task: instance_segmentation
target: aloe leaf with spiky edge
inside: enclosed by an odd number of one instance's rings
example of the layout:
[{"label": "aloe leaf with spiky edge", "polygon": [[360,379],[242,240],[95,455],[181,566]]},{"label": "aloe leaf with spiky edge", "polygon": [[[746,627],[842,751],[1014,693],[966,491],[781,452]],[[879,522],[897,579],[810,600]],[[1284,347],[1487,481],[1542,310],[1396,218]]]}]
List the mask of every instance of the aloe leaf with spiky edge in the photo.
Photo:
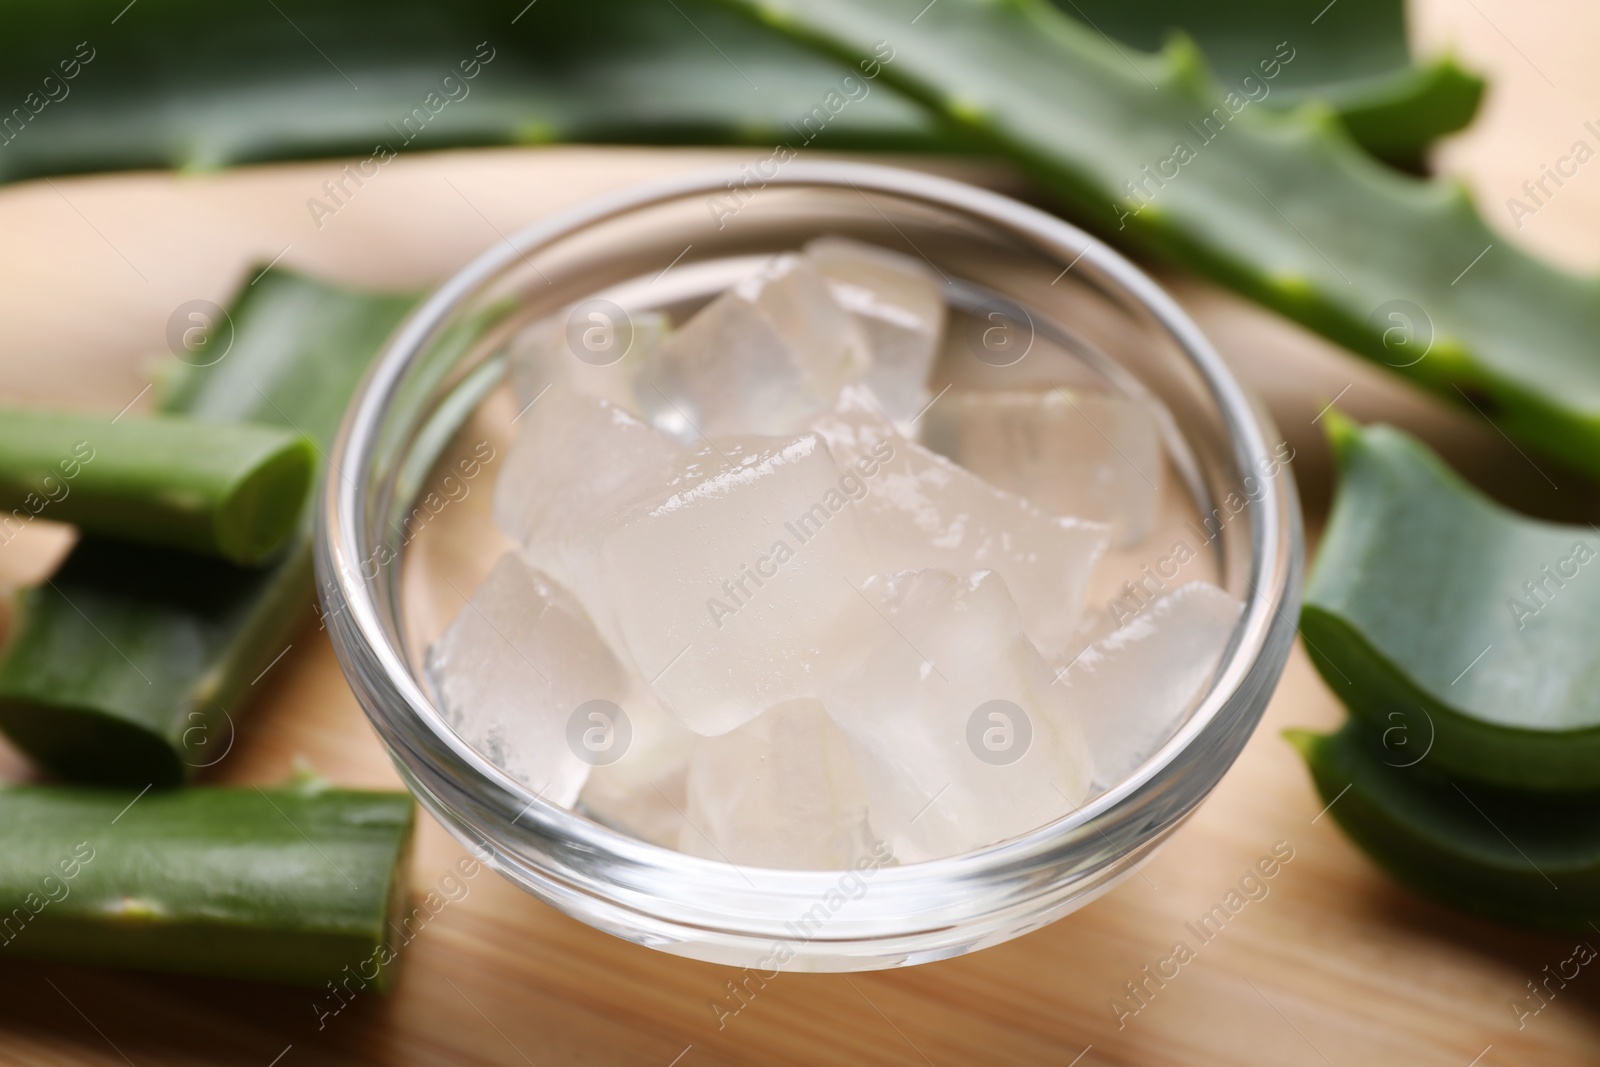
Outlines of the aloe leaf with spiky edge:
[{"label": "aloe leaf with spiky edge", "polygon": [[[293,0],[223,9],[189,0],[127,6],[124,0],[67,3],[21,0],[7,5],[0,54],[0,103],[21,109],[0,115],[0,179],[145,166],[203,168],[263,160],[353,153],[374,160],[364,172],[341,179],[347,195],[398,150],[466,145],[575,141],[796,144],[931,151],[971,150],[951,128],[893,93],[882,92],[838,64],[700,0],[457,0],[451,3]],[[1346,39],[1359,31],[1362,48],[1339,47],[1294,92],[1315,92],[1319,78],[1331,94],[1348,94],[1376,69],[1393,77],[1406,66],[1403,25],[1390,12],[1398,0],[1343,0],[1360,10],[1326,18]],[[1413,155],[1428,139],[1468,117],[1450,99],[1406,83],[1379,91],[1397,119],[1370,128],[1384,137],[1403,130],[1400,153]],[[1227,67],[1274,23],[1209,9],[1180,15]],[[821,111],[830,91],[844,104]],[[1351,107],[1370,108],[1358,91]]]},{"label": "aloe leaf with spiky edge", "polygon": [[1436,138],[1466,128],[1476,113],[1484,91],[1484,80],[1464,69],[1448,54],[1418,66],[1408,66],[1389,75],[1328,87],[1315,97],[1333,106],[1351,135],[1368,151],[1379,158],[1406,169],[1422,171],[1426,150]]},{"label": "aloe leaf with spiky edge", "polygon": [[[1483,80],[1465,71],[1448,55],[1414,65],[1411,58],[1403,0],[1243,0],[1197,5],[1187,0],[1053,0],[1056,7],[1121,42],[1143,51],[1157,51],[1174,30],[1192,37],[1223,84],[1261,95],[1260,102],[1271,107],[1294,107],[1315,98],[1335,108],[1356,140],[1380,159],[1416,169],[1432,140],[1465,127],[1475,113],[1483,91]],[[1293,63],[1281,64],[1273,59],[1280,42],[1287,42],[1299,51]]]},{"label": "aloe leaf with spiky edge", "polygon": [[829,0],[723,0],[849,62],[880,61],[881,78],[1025,165],[1086,224],[1119,243],[1188,266],[1451,399],[1469,401],[1507,432],[1591,473],[1600,473],[1600,280],[1561,272],[1507,244],[1484,225],[1460,184],[1423,181],[1383,166],[1357,147],[1332,111],[1310,106],[1286,114],[1254,106],[1218,86],[1193,45],[1175,41],[1160,55],[1129,55],[1039,0]]},{"label": "aloe leaf with spiky edge", "polygon": [[373,161],[331,195],[307,189],[332,207],[378,173],[394,152],[475,145],[587,141],[772,144],[815,136],[817,145],[937,151],[958,147],[949,131],[913,104],[856,79],[837,114],[812,115],[848,70],[701,0],[451,0],[321,0],[294,0],[221,8],[194,0],[126,5],[126,0],[21,0],[6,6],[0,45],[0,107],[21,107],[20,115],[0,110],[0,179],[142,167],[212,168],[255,161],[352,154]]}]

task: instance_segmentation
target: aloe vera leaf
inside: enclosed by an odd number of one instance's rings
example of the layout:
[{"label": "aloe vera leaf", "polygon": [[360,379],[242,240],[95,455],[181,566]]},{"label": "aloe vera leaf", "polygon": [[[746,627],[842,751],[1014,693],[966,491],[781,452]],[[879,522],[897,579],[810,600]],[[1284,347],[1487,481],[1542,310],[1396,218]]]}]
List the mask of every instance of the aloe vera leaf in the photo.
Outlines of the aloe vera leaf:
[{"label": "aloe vera leaf", "polygon": [[1231,0],[1227,3],[1194,4],[1178,0],[1051,0],[1066,15],[1076,15],[1117,40],[1149,53],[1160,49],[1175,29],[1192,37],[1224,80],[1231,82],[1257,71],[1257,61],[1271,56],[1281,41],[1295,46],[1299,54],[1277,77],[1272,93],[1303,99],[1327,88],[1391,75],[1411,65],[1404,0],[1341,0],[1325,10],[1326,0],[1286,3],[1282,0]]},{"label": "aloe vera leaf", "polygon": [[1592,799],[1555,799],[1506,793],[1428,774],[1425,765],[1395,765],[1395,755],[1375,745],[1353,720],[1333,735],[1293,729],[1284,734],[1303,755],[1329,814],[1358,846],[1399,882],[1437,901],[1501,922],[1540,929],[1592,933],[1590,921],[1600,907],[1600,809]]},{"label": "aloe vera leaf", "polygon": [[1402,168],[1421,171],[1426,150],[1435,139],[1467,127],[1478,110],[1485,89],[1484,80],[1461,67],[1451,56],[1444,56],[1419,66],[1405,68],[1390,75],[1326,88],[1319,98],[1333,106],[1352,137],[1374,156]]},{"label": "aloe vera leaf", "polygon": [[[109,27],[123,4],[26,1],[8,5],[0,53],[0,99],[21,104],[31,92],[40,109],[0,126],[0,179],[142,167],[210,168],[253,161],[338,155],[373,157],[375,163],[332,195],[312,185],[305,194],[337,209],[387,158],[386,151],[559,141],[802,143],[804,122],[848,71],[701,0],[538,0],[459,0],[454,3],[290,0],[220,9],[192,0],[134,6]],[[825,114],[818,144],[933,150],[956,148],[957,139],[916,105],[866,84],[834,115]]]},{"label": "aloe vera leaf", "polygon": [[1304,597],[1301,624],[1308,651],[1328,685],[1371,730],[1406,737],[1432,764],[1460,778],[1531,790],[1600,789],[1600,649],[1594,637],[1600,604],[1600,533],[1591,527],[1546,523],[1516,515],[1475,491],[1417,441],[1386,425],[1361,428],[1329,411],[1329,429],[1338,459],[1339,479],[1334,505]]},{"label": "aloe vera leaf", "polygon": [[[1274,108],[1294,107],[1314,98],[1333,106],[1362,147],[1388,162],[1415,168],[1432,140],[1468,125],[1482,97],[1483,80],[1464,71],[1449,56],[1412,65],[1403,0],[1342,0],[1326,9],[1322,0],[1306,5],[1285,4],[1280,0],[1237,0],[1224,4],[1196,4],[1173,0],[1053,0],[1056,7],[1133,48],[1148,52],[1160,50],[1173,30],[1191,36],[1222,83],[1264,94],[1260,102]],[[1278,64],[1273,56],[1283,42],[1297,50],[1289,64]],[[1261,77],[1265,69],[1278,72],[1269,84]]]},{"label": "aloe vera leaf", "polygon": [[407,793],[342,790],[304,783],[270,787],[197,788],[150,793],[53,786],[15,786],[0,791],[0,953],[82,963],[317,985],[339,978],[347,967],[380,990],[392,983],[395,929],[389,923],[402,911],[415,804]]},{"label": "aloe vera leaf", "polygon": [[[1459,403],[1467,396],[1510,435],[1538,446],[1588,472],[1600,474],[1600,282],[1559,271],[1508,245],[1483,224],[1460,186],[1400,174],[1361,152],[1332,113],[1315,107],[1282,113],[1226,99],[1192,45],[1176,41],[1159,57],[1120,52],[1099,35],[1037,0],[941,0],[917,17],[926,0],[722,0],[850,62],[880,61],[880,81],[894,85],[1031,169],[1082,222],[1124,245],[1188,266]],[[1181,142],[1190,155],[1163,180],[1158,170]],[[1142,180],[1148,191],[1137,199],[1128,191]]]},{"label": "aloe vera leaf", "polygon": [[[54,576],[21,597],[18,622],[0,667],[0,727],[35,760],[62,778],[114,784],[169,785],[220,759],[232,742],[234,722],[255,681],[287,648],[289,632],[306,611],[312,593],[309,505],[289,546],[269,568],[244,568],[216,558],[97,537],[84,537]],[[235,337],[227,355],[208,367],[185,365],[168,383],[162,411],[221,422],[241,421],[286,428],[313,438],[325,454],[349,398],[372,356],[410,306],[411,297],[349,291],[274,269],[255,280],[229,309]]]},{"label": "aloe vera leaf", "polygon": [[[212,167],[249,161],[342,154],[370,155],[379,141],[398,151],[418,129],[415,147],[567,141],[798,144],[817,132],[828,146],[943,151],[970,149],[963,138],[896,94],[868,92],[819,123],[816,110],[847,72],[826,59],[739,20],[703,0],[558,0],[381,5],[362,0],[215,10],[192,1],[119,14],[121,5],[35,3],[8,7],[9,34],[0,44],[0,93],[15,101],[33,100],[0,131],[0,178],[148,166]],[[1406,62],[1403,27],[1391,12],[1395,0],[1367,0],[1359,12],[1325,18],[1316,33],[1324,69],[1311,57],[1285,83],[1285,96],[1369,71],[1396,72]],[[1254,64],[1262,26],[1278,23],[1255,5],[1248,19],[1221,10],[1178,14],[1176,23],[1196,32],[1223,71]],[[1407,128],[1427,128],[1435,112],[1428,99],[1394,98]],[[438,120],[403,126],[432,91],[445,98],[466,93],[438,110]],[[478,79],[463,80],[457,65],[474,59],[481,40],[495,56]],[[1167,25],[1156,0],[1148,18],[1121,18],[1118,33],[1138,35],[1140,25]],[[1353,48],[1350,26],[1365,27],[1365,48]],[[116,48],[99,48],[114,16]],[[1088,5],[1097,23],[1116,12]],[[186,45],[180,58],[173,43],[179,30]],[[454,70],[454,88],[440,84]]]},{"label": "aloe vera leaf", "polygon": [[[867,93],[818,124],[816,110],[846,72],[824,58],[744,23],[703,0],[681,0],[675,6],[640,0],[542,0],[535,8],[516,2],[384,5],[345,0],[331,5],[213,11],[190,2],[117,18],[117,49],[96,48],[114,11],[87,5],[12,5],[7,20],[19,28],[0,45],[10,77],[0,76],[0,90],[27,104],[1,131],[0,178],[144,166],[212,167],[246,161],[373,152],[378,142],[398,151],[419,128],[417,147],[557,141],[630,141],[652,143],[797,143],[818,132],[828,146],[931,151],[970,150],[964,139],[894,93]],[[1430,138],[1471,117],[1414,91],[1415,79],[1404,77],[1405,41],[1393,0],[1368,0],[1361,10],[1326,22],[1363,31],[1318,32],[1317,56],[1294,70],[1276,98],[1339,98],[1355,90],[1362,108],[1377,91],[1393,112],[1391,125],[1369,124],[1361,138],[1410,160]],[[1178,24],[1197,34],[1220,70],[1254,66],[1275,8],[1234,18],[1231,8],[1163,15],[1170,0],[1152,0],[1147,9],[1079,5],[1099,24],[1113,18],[1118,35],[1147,48],[1148,27]],[[403,126],[431,91],[448,100],[465,83],[466,95],[440,109],[441,122]],[[480,39],[493,51],[489,78],[462,81],[457,66],[475,57]],[[206,44],[173,63],[170,29],[177,24]],[[440,79],[454,69],[458,76],[447,94]],[[297,106],[315,99],[315,112]]]},{"label": "aloe vera leaf", "polygon": [[[296,431],[250,424],[222,425],[174,417],[120,418],[113,422],[101,414],[31,409],[0,409],[0,510],[19,520],[37,515],[76,525],[87,532],[218,555],[237,563],[257,563],[282,546],[299,521],[316,466],[314,444]],[[7,537],[7,517],[0,513],[0,537]]]}]

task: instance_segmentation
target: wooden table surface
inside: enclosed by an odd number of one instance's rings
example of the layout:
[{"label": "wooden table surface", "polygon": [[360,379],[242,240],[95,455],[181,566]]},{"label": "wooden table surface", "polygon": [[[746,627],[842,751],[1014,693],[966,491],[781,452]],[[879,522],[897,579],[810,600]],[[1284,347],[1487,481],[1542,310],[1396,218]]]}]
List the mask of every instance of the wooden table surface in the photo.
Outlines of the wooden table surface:
[{"label": "wooden table surface", "polygon": [[[319,1029],[314,991],[0,960],[0,1064],[215,1064],[292,1067],[320,1063],[699,1065],[711,1063],[1353,1065],[1585,1064],[1600,1061],[1600,977],[1584,974],[1520,1029],[1509,1004],[1544,967],[1570,955],[1569,941],[1508,931],[1450,913],[1391,885],[1332,826],[1280,729],[1338,723],[1342,711],[1297,648],[1263,725],[1215,794],[1168,846],[1117,891],[1040,932],[972,956],[910,969],[850,976],[780,975],[720,1031],[709,1007],[733,972],[616,941],[558,913],[485,871],[406,948],[396,993],[361,997]],[[352,283],[420,288],[439,280],[511,229],[609,187],[755,152],[551,149],[452,153],[398,159],[319,229],[304,206],[339,164],[295,164],[204,176],[148,174],[32,182],[0,192],[0,397],[107,409],[146,404],[144,369],[164,352],[164,323],[175,306],[197,296],[225,302],[251,263],[270,260]],[[1592,271],[1600,257],[1600,170],[1583,173],[1517,231],[1504,202],[1600,118],[1600,70],[1591,61],[1597,20],[1574,0],[1523,7],[1512,0],[1428,0],[1413,15],[1425,51],[1450,45],[1495,86],[1476,129],[1441,150],[1443,168],[1468,175],[1491,226],[1567,264]],[[1492,493],[1550,515],[1592,514],[1596,488],[1541,460],[1555,490],[1488,424],[1430,401],[1296,329],[1191,279],[1167,278],[1245,379],[1265,398],[1290,442],[1313,533],[1327,502],[1327,458],[1311,420],[1333,396],[1356,418],[1384,418],[1413,428]],[[308,624],[270,675],[217,781],[271,782],[300,755],[343,784],[391,786],[397,779],[343,680],[325,636]],[[1278,876],[1136,1015],[1118,1020],[1109,1005],[1220,899],[1274,846],[1294,850]],[[70,544],[70,532],[41,524],[0,552],[0,586],[36,580]],[[424,817],[411,876],[419,893],[436,883],[463,850]],[[1003,171],[938,163],[939,169],[1015,191],[1026,188]],[[0,744],[0,778],[26,778],[26,764]]]}]

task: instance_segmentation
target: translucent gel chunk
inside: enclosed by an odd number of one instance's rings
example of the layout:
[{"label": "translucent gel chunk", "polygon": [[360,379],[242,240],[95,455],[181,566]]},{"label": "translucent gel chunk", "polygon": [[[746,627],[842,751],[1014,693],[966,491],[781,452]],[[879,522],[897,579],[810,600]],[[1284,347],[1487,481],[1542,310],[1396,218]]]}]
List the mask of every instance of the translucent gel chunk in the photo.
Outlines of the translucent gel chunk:
[{"label": "translucent gel chunk", "polygon": [[1103,524],[1047,514],[1025,499],[993,486],[941,456],[899,435],[877,410],[869,392],[853,386],[842,393],[836,409],[816,423],[842,469],[859,474],[866,489],[856,505],[862,533],[879,573],[918,568],[937,568],[961,576],[989,568],[1000,574],[1018,605],[1027,632],[1041,649],[1065,648],[1080,625],[1085,594],[1092,569],[1105,548],[1108,532]]},{"label": "translucent gel chunk", "polygon": [[1051,389],[1032,391],[949,391],[924,416],[923,440],[927,445],[990,483],[1025,497],[1050,514],[1085,518],[1109,524],[1115,544],[1130,545],[1144,538],[1154,526],[1164,469],[1160,439],[1154,418],[1143,405],[1112,395]]},{"label": "translucent gel chunk", "polygon": [[870,851],[866,795],[847,744],[818,700],[799,700],[777,705],[729,733],[697,740],[687,779],[687,823],[680,834],[680,850],[741,865],[793,869],[844,869]]},{"label": "translucent gel chunk", "polygon": [[517,396],[519,410],[537,399],[549,386],[560,385],[586,396],[604,401],[637,415],[633,381],[648,354],[664,340],[671,329],[668,319],[655,311],[631,311],[583,305],[531,323],[515,336],[507,350],[510,379]]},{"label": "translucent gel chunk", "polygon": [[865,588],[880,613],[878,630],[861,657],[825,698],[827,708],[850,743],[868,793],[871,826],[904,862],[956,854],[1024,833],[1073,810],[1085,797],[1090,777],[1088,753],[1062,687],[1053,684],[1052,671],[1024,633],[1018,612],[1001,576],[987,571],[963,579],[938,570],[920,570],[873,578]]},{"label": "translucent gel chunk", "polygon": [[915,417],[929,401],[928,379],[942,338],[946,314],[939,277],[924,262],[871,245],[834,236],[809,241],[803,251],[827,280],[834,300],[850,312],[867,342],[872,362],[864,381],[879,401],[886,416],[902,425]]},{"label": "translucent gel chunk", "polygon": [[777,257],[757,275],[739,282],[703,308],[647,357],[635,387],[635,395],[655,426],[683,440],[742,434],[785,435],[804,430],[810,418],[830,404],[842,386],[866,373],[870,361],[865,342],[850,315],[834,301],[821,275],[801,256],[790,254]]},{"label": "translucent gel chunk", "polygon": [[1150,604],[1128,622],[1089,646],[1061,671],[1058,687],[1064,689],[1079,717],[1095,763],[1097,787],[1109,788],[1133,772],[1179,728],[1202,688],[1215,671],[1243,606],[1239,601],[1210,583],[1194,582],[1178,588]]},{"label": "translucent gel chunk", "polygon": [[527,558],[548,571],[578,596],[613,645],[617,635],[598,565],[599,542],[628,507],[659,492],[668,479],[683,468],[693,453],[612,404],[580,394],[567,385],[555,385],[519,419],[518,432],[495,486],[493,512],[497,525],[523,548]]},{"label": "translucent gel chunk", "polygon": [[663,712],[646,686],[641,683],[632,686],[628,698],[620,702],[630,721],[631,743],[619,759],[593,767],[578,800],[593,818],[645,840],[675,849],[678,845],[686,802],[686,777],[696,736]]},{"label": "translucent gel chunk", "polygon": [[820,437],[810,434],[765,442],[729,441],[726,459],[707,448],[689,461],[667,490],[640,507],[602,542],[601,563],[621,633],[632,658],[668,712],[698,734],[716,735],[734,729],[767,708],[791,699],[814,696],[850,640],[848,626],[862,622],[858,585],[873,569],[856,527],[852,482],[841,476]]},{"label": "translucent gel chunk", "polygon": [[591,768],[568,744],[568,720],[578,707],[592,700],[622,701],[627,689],[626,674],[572,594],[513,552],[502,556],[472,598],[426,655],[426,671],[451,725],[465,741],[496,765],[552,803],[571,807]]}]

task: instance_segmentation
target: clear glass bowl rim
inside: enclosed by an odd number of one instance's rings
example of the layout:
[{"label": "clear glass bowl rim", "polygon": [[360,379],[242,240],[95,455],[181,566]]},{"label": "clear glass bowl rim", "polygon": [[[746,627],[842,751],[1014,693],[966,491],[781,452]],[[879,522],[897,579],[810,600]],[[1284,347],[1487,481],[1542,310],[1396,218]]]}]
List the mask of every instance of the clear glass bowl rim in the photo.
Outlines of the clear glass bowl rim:
[{"label": "clear glass bowl rim", "polygon": [[[842,872],[736,868],[642,842],[539,799],[463,743],[446,724],[385,629],[381,608],[360,565],[378,543],[365,519],[381,428],[398,387],[439,329],[477,294],[541,249],[596,225],[670,201],[718,194],[745,176],[732,166],[647,182],[587,201],[512,233],[459,271],[413,311],[382,351],[348,408],[329,460],[345,476],[328,479],[319,501],[314,547],[319,593],[340,666],[406,782],[444,826],[512,881],[569,914],[625,938],[699,958],[751,963],[785,935],[785,923],[837,885]],[[1213,687],[1182,729],[1132,776],[1072,813],[1021,837],[954,857],[875,870],[865,914],[796,949],[818,969],[851,969],[938,958],[1010,938],[1080,906],[1121,878],[1192,813],[1231,765],[1259,720],[1288,656],[1295,630],[1303,552],[1297,495],[1286,464],[1252,502],[1245,608]],[[1205,384],[1226,428],[1238,478],[1269,450],[1275,431],[1194,322],[1158,284],[1122,255],[1070,224],[1011,198],[954,180],[895,167],[849,162],[793,162],[765,184],[770,188],[818,187],[879,193],[967,216],[1025,241],[1064,266],[1082,263],[1145,312],[1171,338]]]}]

